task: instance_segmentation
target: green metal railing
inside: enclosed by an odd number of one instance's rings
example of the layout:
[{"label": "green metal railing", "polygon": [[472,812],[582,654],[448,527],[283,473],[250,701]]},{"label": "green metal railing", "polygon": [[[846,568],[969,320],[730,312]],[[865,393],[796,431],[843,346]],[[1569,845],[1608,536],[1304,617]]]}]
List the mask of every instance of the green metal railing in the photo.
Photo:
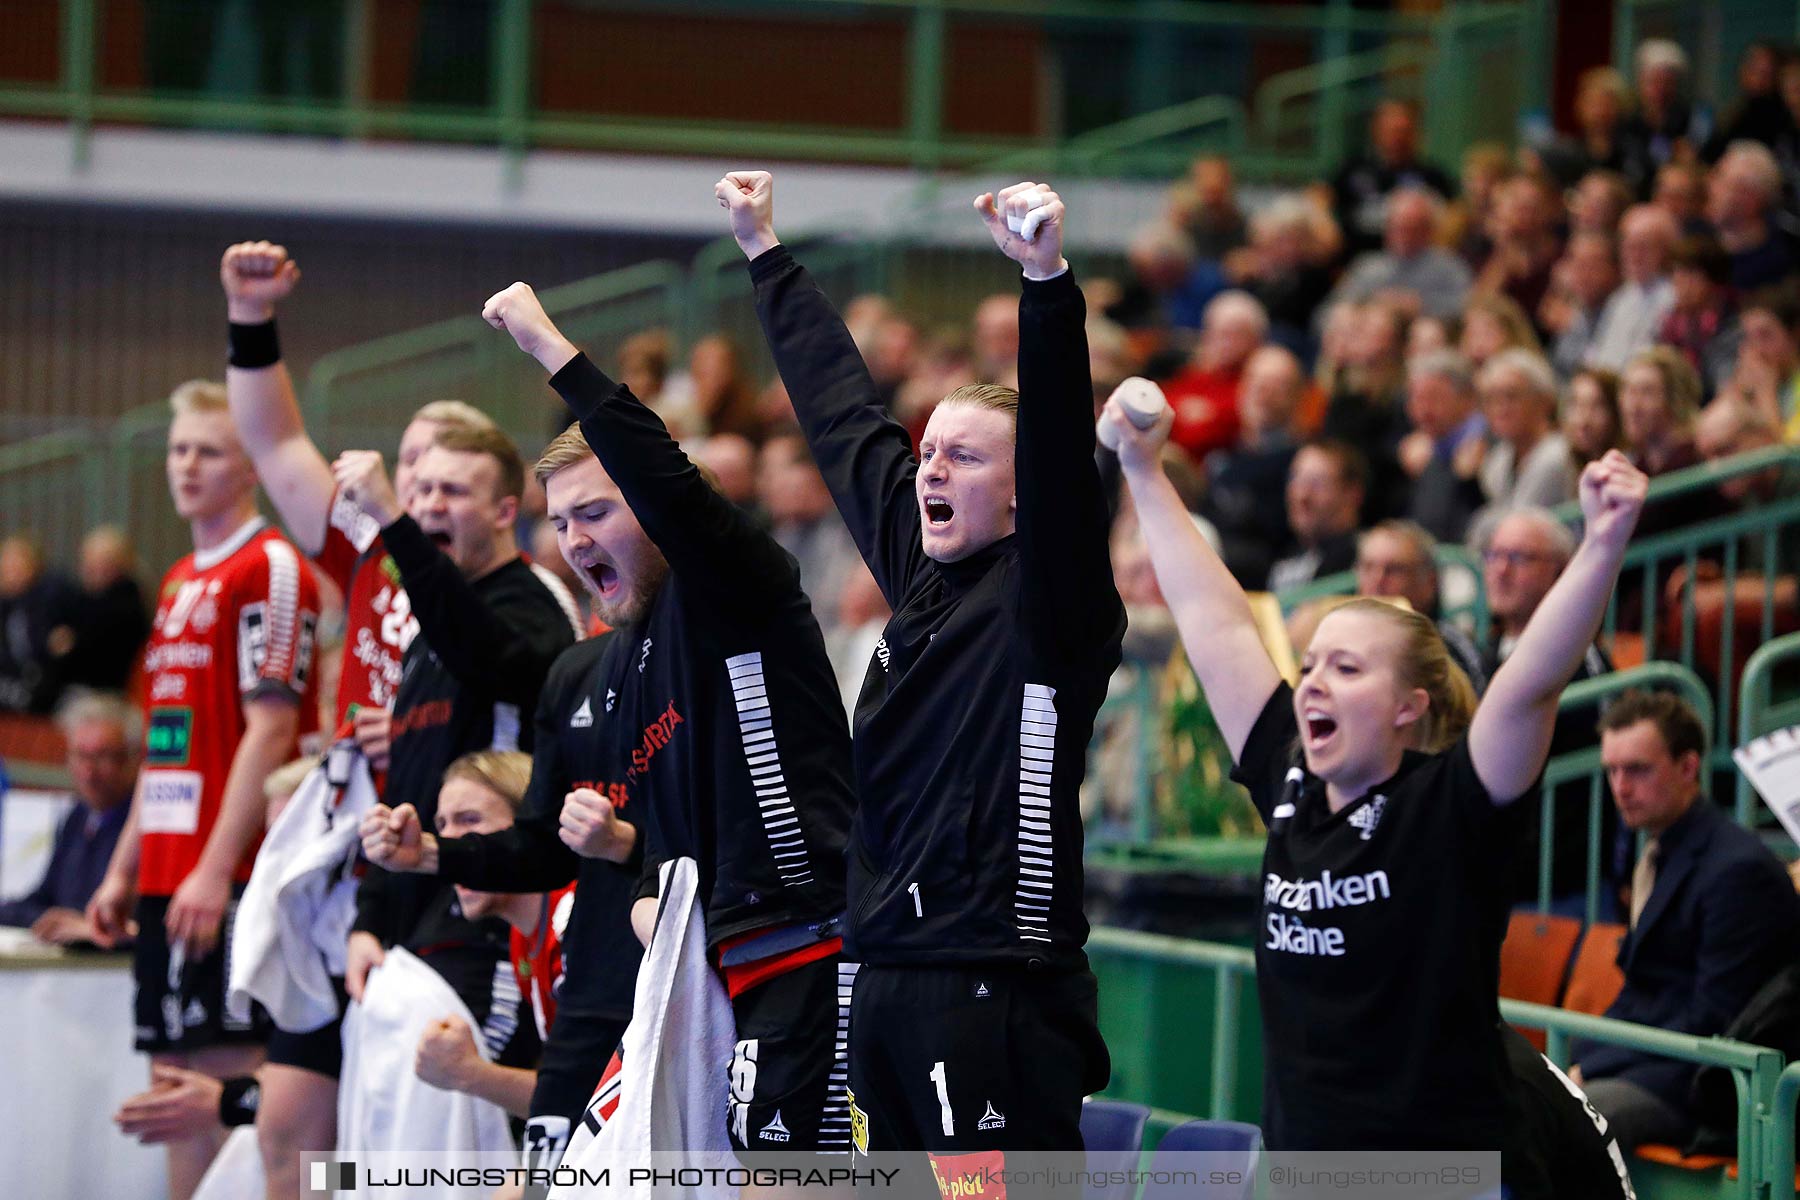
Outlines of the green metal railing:
[{"label": "green metal railing", "polygon": [[[1788,683],[1783,698],[1777,699],[1776,671],[1800,665],[1800,633],[1791,633],[1765,643],[1752,654],[1745,667],[1739,690],[1736,745],[1741,746],[1759,737],[1800,723],[1800,691],[1795,691],[1792,679]],[[1756,800],[1752,786],[1740,770],[1737,775],[1736,810],[1738,822],[1749,825],[1756,814]]]},{"label": "green metal railing", "polygon": [[[899,121],[856,128],[830,124],[828,115],[754,122],[632,116],[596,93],[594,111],[549,110],[539,104],[542,40],[559,36],[572,17],[527,0],[495,0],[474,61],[487,60],[483,101],[458,104],[372,100],[376,41],[398,44],[412,36],[370,0],[342,0],[332,39],[339,79],[335,94],[289,99],[242,80],[238,95],[108,85],[100,66],[105,6],[94,0],[63,0],[54,56],[60,67],[56,83],[0,81],[0,115],[61,118],[70,122],[72,159],[85,165],[95,122],[114,121],[314,134],[350,138],[395,137],[491,143],[503,149],[509,182],[517,183],[521,157],[534,146],[551,145],[628,151],[905,163],[924,170],[978,164],[1028,145],[1046,146],[1087,129],[1185,104],[1196,66],[1213,62],[1244,73],[1253,42],[1324,61],[1387,45],[1427,45],[1438,31],[1516,18],[1520,4],[1451,4],[1442,16],[1362,11],[1347,0],[1279,7],[1240,2],[1153,0],[1124,5],[1091,0],[750,0],[701,7],[678,0],[644,0],[609,6],[610,17],[693,23],[761,21],[790,31],[799,53],[814,41],[827,47],[837,27],[875,28],[904,62]],[[1036,45],[1039,62],[1022,68],[1051,82],[1050,105],[1028,136],[959,132],[948,92],[966,47],[959,37],[997,29],[1021,30]],[[1347,80],[1326,90],[1318,111],[1322,147],[1341,153],[1351,113]],[[1120,92],[1109,104],[1095,106],[1092,98],[1104,85]],[[1438,105],[1430,120],[1460,116],[1453,105]],[[150,10],[180,8],[180,0],[150,0]],[[673,87],[685,80],[677,63],[665,71]],[[233,6],[220,5],[211,19],[226,21]],[[1084,105],[1100,118],[1083,126]]]},{"label": "green metal railing", "polygon": [[[197,92],[110,83],[101,70],[104,5],[94,0],[63,0],[53,57],[60,65],[55,82],[0,80],[0,115],[67,120],[72,163],[85,168],[96,121],[320,135],[485,142],[503,150],[507,184],[518,185],[523,155],[537,146],[762,158],[809,158],[902,164],[927,171],[992,162],[1022,149],[1044,152],[1073,139],[1067,163],[1102,154],[1114,170],[1159,174],[1180,161],[1144,144],[1217,121],[1227,129],[1221,148],[1247,152],[1244,170],[1297,178],[1337,166],[1368,88],[1393,83],[1418,96],[1431,84],[1426,144],[1445,154],[1467,141],[1493,109],[1474,89],[1477,72],[1445,63],[1444,57],[1506,41],[1512,60],[1537,52],[1523,22],[1528,4],[1453,1],[1440,14],[1372,13],[1344,0],[1277,6],[1215,0],[1143,0],[1126,6],[1095,0],[744,0],[738,4],[696,5],[684,0],[635,0],[607,7],[615,20],[665,19],[675,23],[767,22],[807,45],[847,26],[884,31],[905,65],[898,122],[856,129],[805,120],[677,119],[625,113],[596,93],[592,113],[550,109],[541,105],[543,40],[559,37],[572,16],[526,0],[494,0],[476,61],[487,60],[481,104],[373,100],[375,43],[402,43],[413,34],[369,0],[343,0],[333,40],[339,80],[334,95],[275,96],[251,78]],[[972,134],[951,90],[968,79],[960,35],[1022,30],[1038,58],[1024,67],[1049,83],[1049,102],[1029,135]],[[1247,147],[1248,116],[1213,97],[1195,111],[1192,77],[1238,74],[1223,92],[1249,93],[1254,47],[1315,64],[1267,78],[1258,97],[1261,130],[1310,135],[1300,152]],[[707,85],[681,76],[679,63],[668,68],[669,86]],[[1079,139],[1104,125],[1115,128],[1085,149]],[[1302,99],[1315,99],[1298,125],[1290,117]],[[229,22],[235,5],[219,5],[212,21]]]},{"label": "green metal railing", "polygon": [[[1614,591],[1601,633],[1609,642],[1620,629],[1620,590],[1635,589],[1641,597],[1641,616],[1629,631],[1642,636],[1644,659],[1670,658],[1711,679],[1715,697],[1709,766],[1719,771],[1732,769],[1735,654],[1741,647],[1737,605],[1744,596],[1754,600],[1756,644],[1765,644],[1777,634],[1782,612],[1779,576],[1793,576],[1800,565],[1783,535],[1800,521],[1800,494],[1792,494],[1748,510],[1634,540],[1627,549],[1621,571],[1621,588]],[[1653,512],[1657,506],[1713,490],[1721,483],[1770,471],[1800,472],[1800,448],[1773,447],[1659,476],[1652,481],[1646,511]],[[1706,669],[1697,640],[1699,588],[1713,586],[1698,579],[1702,559],[1718,564],[1717,593],[1723,598],[1717,640],[1705,648],[1717,669]],[[1684,573],[1675,631],[1665,630],[1661,617],[1665,581],[1677,568]],[[1558,511],[1573,523],[1580,516],[1573,503]],[[1748,811],[1739,805],[1740,820]]]},{"label": "green metal railing", "polygon": [[[1701,1037],[1531,1003],[1503,999],[1500,1004],[1502,1015],[1509,1023],[1546,1031],[1547,1057],[1560,1066],[1568,1066],[1570,1039],[1589,1039],[1698,1065],[1725,1067],[1731,1071],[1737,1103],[1737,1156],[1740,1171],[1735,1194],[1747,1200],[1775,1195],[1770,1186],[1769,1147],[1780,1142],[1780,1133],[1772,1125],[1778,1083],[1785,1064],[1780,1051],[1720,1037]],[[1791,1123],[1788,1141],[1792,1144]],[[1787,1176],[1791,1188],[1792,1171]]]},{"label": "green metal railing", "polygon": [[1769,1125],[1768,1153],[1770,1196],[1791,1194],[1785,1189],[1793,1188],[1800,1194],[1800,1188],[1796,1188],[1796,1157],[1795,1132],[1797,1111],[1800,1107],[1800,1063],[1787,1065],[1778,1078]]},{"label": "green metal railing", "polygon": [[[1088,954],[1101,981],[1101,1024],[1126,1078],[1108,1091],[1122,1098],[1169,1108],[1166,1097],[1142,1090],[1133,1055],[1163,1053],[1161,1048],[1191,1037],[1194,1014],[1210,1011],[1210,1043],[1204,1100],[1193,1106],[1212,1119],[1257,1119],[1240,1084],[1245,1057],[1256,1055],[1256,1041],[1244,1036],[1243,1020],[1255,1009],[1243,1002],[1255,976],[1254,951],[1241,947],[1100,927],[1091,932]],[[1572,1038],[1592,1039],[1690,1063],[1723,1067],[1731,1071],[1737,1096],[1738,1196],[1760,1200],[1790,1193],[1793,1177],[1793,1119],[1800,1096],[1800,1064],[1783,1072],[1783,1056],[1776,1050],[1719,1037],[1699,1037],[1541,1005],[1501,999],[1501,1016],[1514,1025],[1546,1031],[1549,1058],[1566,1067]],[[1132,1009],[1145,1001],[1126,987],[1131,971],[1150,968],[1212,972],[1210,996],[1204,983],[1184,987],[1164,973],[1155,980],[1164,990],[1179,989],[1182,994],[1158,996],[1152,1010]]]},{"label": "green metal railing", "polygon": [[[481,408],[522,442],[547,439],[550,424],[559,422],[561,405],[551,403],[539,367],[519,353],[510,340],[475,316],[451,319],[329,353],[316,362],[308,378],[305,394],[309,430],[324,445],[393,445],[414,409],[440,396],[463,399]],[[652,261],[544,291],[539,299],[569,338],[603,359],[625,335],[653,326],[673,327],[682,319],[686,274],[667,261]]]}]

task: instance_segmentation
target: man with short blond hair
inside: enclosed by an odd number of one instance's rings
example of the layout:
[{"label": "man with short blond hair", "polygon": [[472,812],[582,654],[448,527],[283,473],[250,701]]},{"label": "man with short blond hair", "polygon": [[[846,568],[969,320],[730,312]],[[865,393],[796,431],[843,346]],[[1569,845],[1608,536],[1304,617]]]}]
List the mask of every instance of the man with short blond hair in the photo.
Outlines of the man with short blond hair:
[{"label": "man with short blond hair", "polygon": [[713,187],[747,263],[765,336],[818,464],[870,570],[894,611],[869,665],[855,715],[855,769],[861,804],[851,834],[847,951],[861,959],[854,990],[849,1068],[859,1151],[927,1151],[958,1175],[953,1156],[977,1153],[1001,1167],[1006,1152],[1077,1145],[1081,1098],[1105,1085],[1108,1066],[1086,954],[1078,793],[1095,716],[1119,659],[1125,612],[1110,572],[1107,507],[1097,467],[1084,299],[1063,256],[1064,203],[1053,189],[1026,181],[975,199],[974,207],[1000,252],[1020,266],[1018,389],[984,400],[958,388],[935,407],[917,445],[887,413],[842,319],[773,231],[773,178],[765,171],[732,171]]},{"label": "man with short blond hair", "polygon": [[[262,777],[293,756],[296,740],[316,728],[314,653],[319,607],[317,585],[292,545],[257,515],[253,463],[235,434],[222,385],[196,379],[172,393],[166,468],[175,510],[189,525],[195,552],[174,564],[163,581],[146,658],[146,755],[132,808],[102,883],[88,904],[88,918],[103,945],[123,937],[135,902],[136,1043],[158,1065],[184,1066],[221,1078],[245,1074],[261,1060],[270,1025],[260,1008],[241,1021],[224,1004],[231,921],[263,828]],[[169,1142],[169,1192],[177,1200],[190,1195],[221,1141],[207,1134]]]}]

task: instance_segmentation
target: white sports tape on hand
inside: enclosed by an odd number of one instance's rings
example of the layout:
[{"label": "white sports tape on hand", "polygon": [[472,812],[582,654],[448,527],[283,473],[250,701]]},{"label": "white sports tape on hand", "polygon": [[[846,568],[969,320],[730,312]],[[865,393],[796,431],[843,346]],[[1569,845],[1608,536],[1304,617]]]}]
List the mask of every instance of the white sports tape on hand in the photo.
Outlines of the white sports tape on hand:
[{"label": "white sports tape on hand", "polygon": [[1007,223],[1010,230],[1020,235],[1022,239],[1029,242],[1034,240],[1037,230],[1048,217],[1045,206],[1045,193],[1039,190],[1033,190],[1014,198],[1025,204],[1028,210],[1023,217],[1008,214]]},{"label": "white sports tape on hand", "polygon": [[[1168,407],[1165,395],[1157,384],[1147,379],[1133,376],[1126,379],[1116,388],[1111,397],[1134,426],[1140,429],[1149,429]],[[1117,450],[1116,437],[1109,432],[1115,427],[1104,421],[1097,426],[1097,435],[1101,443],[1109,449]]]}]

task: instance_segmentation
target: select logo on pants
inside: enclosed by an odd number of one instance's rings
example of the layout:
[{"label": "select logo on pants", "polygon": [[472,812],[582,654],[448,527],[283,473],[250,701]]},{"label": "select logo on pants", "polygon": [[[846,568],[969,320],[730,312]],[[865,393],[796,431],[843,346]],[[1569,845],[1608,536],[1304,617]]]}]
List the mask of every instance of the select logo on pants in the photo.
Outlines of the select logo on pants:
[{"label": "select logo on pants", "polygon": [[337,1191],[353,1191],[357,1188],[356,1170],[354,1162],[314,1161],[310,1166],[309,1191],[317,1193],[329,1193]]}]

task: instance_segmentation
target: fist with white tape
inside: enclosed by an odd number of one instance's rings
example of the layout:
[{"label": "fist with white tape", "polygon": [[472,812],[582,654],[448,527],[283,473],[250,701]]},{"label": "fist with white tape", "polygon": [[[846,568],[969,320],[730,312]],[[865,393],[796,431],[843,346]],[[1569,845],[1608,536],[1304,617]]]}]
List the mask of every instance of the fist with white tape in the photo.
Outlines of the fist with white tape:
[{"label": "fist with white tape", "polygon": [[1068,269],[1062,254],[1064,206],[1060,196],[1046,185],[1027,181],[1003,189],[997,194],[985,193],[975,199],[974,207],[1003,253],[1020,263],[1026,278],[1036,280],[1048,279]]},{"label": "fist with white tape", "polygon": [[1104,405],[1096,427],[1096,435],[1101,444],[1118,455],[1122,468],[1128,471],[1158,465],[1162,446],[1167,441],[1173,422],[1173,413],[1160,387],[1150,380],[1133,376],[1121,382]]}]

